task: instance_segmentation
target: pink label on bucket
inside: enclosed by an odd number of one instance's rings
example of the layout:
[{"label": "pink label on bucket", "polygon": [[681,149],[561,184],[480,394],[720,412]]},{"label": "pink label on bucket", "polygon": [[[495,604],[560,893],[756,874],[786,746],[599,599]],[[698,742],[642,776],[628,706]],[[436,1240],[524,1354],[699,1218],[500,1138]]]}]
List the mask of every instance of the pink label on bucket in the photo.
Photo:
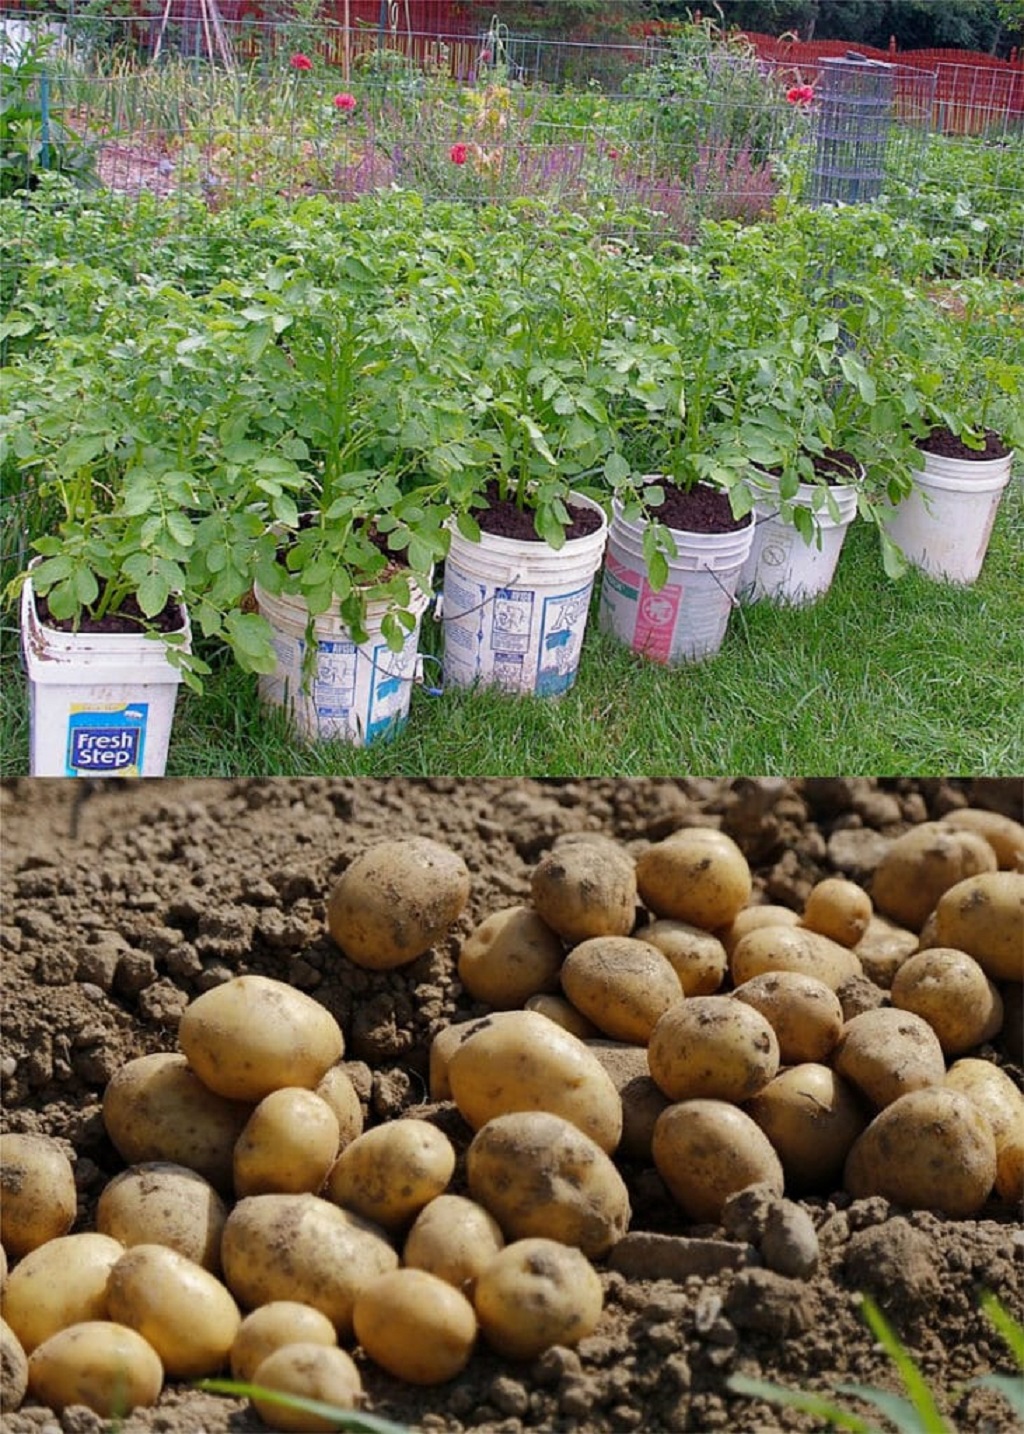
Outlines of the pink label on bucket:
[{"label": "pink label on bucket", "polygon": [[640,590],[637,617],[633,646],[635,650],[656,661],[667,663],[671,655],[672,639],[682,597],[682,586],[670,584],[655,592],[644,578]]}]

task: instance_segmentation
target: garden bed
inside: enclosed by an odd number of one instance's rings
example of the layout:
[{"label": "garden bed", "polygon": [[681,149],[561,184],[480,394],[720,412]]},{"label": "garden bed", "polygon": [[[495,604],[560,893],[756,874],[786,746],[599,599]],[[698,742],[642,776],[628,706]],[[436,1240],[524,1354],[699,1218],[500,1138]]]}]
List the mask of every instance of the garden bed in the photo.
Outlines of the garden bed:
[{"label": "garden bed", "polygon": [[[937,780],[778,782],[688,780],[504,781],[307,779],[133,784],[7,782],[0,791],[5,834],[3,959],[4,1129],[53,1134],[75,1158],[80,1229],[88,1228],[103,1184],[123,1166],[102,1129],[100,1097],[107,1080],[133,1056],[172,1048],[185,1002],[229,975],[259,971],[313,993],[338,1017],[372,1123],[410,1113],[438,1122],[461,1150],[470,1136],[452,1107],[426,1101],[428,1042],[439,1027],[478,1012],[454,974],[458,939],[491,910],[528,897],[531,869],[561,833],[579,830],[607,833],[635,852],[683,824],[719,824],[742,844],[754,871],[756,891],[798,909],[815,880],[835,872],[865,883],[888,838],[968,801],[1019,813],[1019,782]],[[811,1431],[821,1422],[730,1394],[724,1380],[737,1371],[831,1394],[845,1381],[898,1389],[898,1379],[857,1312],[859,1292],[873,1293],[918,1362],[954,1428],[1008,1434],[1017,1426],[995,1392],[963,1387],[972,1378],[1012,1366],[1006,1349],[977,1307],[981,1291],[992,1290],[1017,1320],[1024,1318],[1024,1250],[1015,1211],[993,1203],[970,1221],[899,1211],[877,1198],[853,1202],[840,1191],[803,1201],[818,1231],[820,1267],[810,1280],[792,1280],[755,1267],[686,1275],[695,1251],[683,1241],[722,1233],[687,1225],[651,1167],[623,1164],[634,1207],[631,1244],[601,1268],[607,1307],[598,1328],[575,1353],[559,1348],[532,1364],[514,1365],[479,1351],[461,1377],[436,1389],[409,1389],[362,1361],[372,1411],[423,1430],[544,1431]],[[324,900],[335,877],[370,843],[401,834],[439,838],[464,855],[472,877],[470,904],[451,937],[401,971],[373,974],[346,963],[324,933]],[[155,1408],[118,1421],[122,1434],[221,1434],[260,1427],[243,1403],[171,1385]],[[44,1414],[30,1405],[4,1419],[7,1434],[38,1434]],[[978,1053],[1021,1075],[1008,1038]],[[101,1422],[79,1410],[63,1426],[87,1434]]]}]

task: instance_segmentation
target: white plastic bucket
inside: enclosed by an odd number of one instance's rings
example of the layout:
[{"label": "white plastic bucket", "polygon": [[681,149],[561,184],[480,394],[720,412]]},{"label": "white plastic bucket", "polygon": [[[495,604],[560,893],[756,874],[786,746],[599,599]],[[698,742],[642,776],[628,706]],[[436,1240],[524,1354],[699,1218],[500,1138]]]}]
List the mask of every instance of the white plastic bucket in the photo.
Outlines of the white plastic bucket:
[{"label": "white plastic bucket", "polygon": [[391,651],[381,632],[381,623],[393,606],[385,602],[369,602],[366,619],[368,641],[358,644],[335,606],[314,619],[315,657],[307,664],[308,607],[300,597],[269,594],[257,584],[254,589],[258,608],[271,624],[276,661],[274,672],[259,677],[258,690],[262,702],[285,709],[299,734],[309,740],[343,740],[359,747],[397,732],[406,722],[416,675],[420,621],[431,597],[413,583],[409,608],[416,620],[400,652]]},{"label": "white plastic bucket", "polygon": [[[909,562],[934,578],[966,586],[977,580],[986,554],[1002,494],[1009,481],[1013,454],[1000,459],[977,462],[927,455],[926,469],[913,473],[914,490],[885,517],[888,534]],[[988,469],[987,475],[979,476],[979,469]]]},{"label": "white plastic bucket", "polygon": [[670,529],[678,553],[669,559],[669,580],[657,592],[650,587],[643,550],[644,523],[625,520],[620,503],[615,499],[604,566],[599,620],[602,631],[609,632],[640,655],[667,665],[700,660],[719,651],[735,601],[736,585],[754,535],[753,515],[736,531],[708,534]]},{"label": "white plastic bucket", "polygon": [[[164,776],[180,674],[168,661],[162,641],[139,634],[66,632],[44,625],[38,618],[31,580],[25,582],[21,597],[21,643],[29,684],[30,734],[30,775],[42,777],[157,777]],[[190,650],[190,633],[187,616],[183,609],[184,652]]]},{"label": "white plastic bucket", "polygon": [[759,496],[755,504],[755,533],[750,553],[740,573],[737,590],[743,600],[751,602],[766,598],[772,602],[799,605],[810,603],[827,592],[833,580],[846,533],[857,513],[857,488],[847,485],[830,486],[829,491],[839,511],[835,518],[824,503],[815,511],[812,504],[822,491],[812,484],[800,484],[792,503],[812,510],[814,529],[810,541],[780,515],[778,502],[768,493]]},{"label": "white plastic bucket", "polygon": [[443,682],[454,686],[493,685],[518,694],[559,695],[571,688],[577,673],[595,575],[599,569],[607,536],[607,518],[598,503],[574,492],[571,505],[593,509],[602,519],[595,533],[569,540],[557,551],[546,542],[511,539],[484,533],[478,541],[470,541],[453,529],[445,567],[443,594],[444,651]]}]

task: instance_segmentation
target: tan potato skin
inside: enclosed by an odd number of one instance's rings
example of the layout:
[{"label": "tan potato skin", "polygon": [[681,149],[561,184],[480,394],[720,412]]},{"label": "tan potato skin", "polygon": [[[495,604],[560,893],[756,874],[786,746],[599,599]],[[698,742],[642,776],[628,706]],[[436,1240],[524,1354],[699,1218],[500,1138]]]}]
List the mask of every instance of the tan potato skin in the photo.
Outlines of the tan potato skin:
[{"label": "tan potato skin", "polygon": [[993,1189],[997,1170],[996,1139],[986,1118],[970,1098],[954,1090],[938,1087],[912,1091],[892,1102],[874,1118],[852,1147],[844,1168],[844,1187],[856,1198],[879,1195],[908,1209],[930,1209],[960,1219],[977,1213]]},{"label": "tan potato skin", "polygon": [[12,1412],[19,1409],[26,1393],[28,1382],[28,1359],[16,1335],[4,1319],[0,1318],[0,1413]]},{"label": "tan potato skin", "polygon": [[103,1095],[103,1118],[108,1134],[125,1162],[130,1165],[158,1161],[168,1161],[197,1171],[223,1195],[233,1192],[232,1149],[253,1107],[248,1103],[227,1100],[208,1089],[189,1065],[184,1054],[165,1052],[139,1057],[123,1066],[109,1081]]},{"label": "tan potato skin", "polygon": [[1024,1096],[1004,1070],[985,1060],[967,1057],[954,1062],[947,1073],[945,1084],[947,1089],[958,1091],[973,1100],[992,1128],[996,1142],[997,1164],[995,1187],[1000,1198],[1017,1205],[1024,1196]]},{"label": "tan potato skin", "polygon": [[610,1157],[591,1139],[565,1119],[547,1112],[530,1111],[496,1117],[483,1126],[468,1147],[466,1165],[470,1194],[495,1217],[508,1241],[538,1236],[577,1246],[592,1259],[604,1254],[627,1231],[630,1215],[628,1190]]},{"label": "tan potato skin", "polygon": [[831,877],[818,882],[809,893],[803,914],[803,925],[849,948],[856,947],[868,928],[873,912],[871,899],[866,891],[855,883],[842,878]]},{"label": "tan potato skin", "polygon": [[473,1299],[483,1335],[492,1348],[507,1359],[524,1360],[533,1358],[554,1345],[572,1347],[596,1328],[603,1309],[603,1291],[598,1275],[581,1251],[555,1241],[537,1237],[518,1240],[497,1255],[477,1281]]},{"label": "tan potato skin", "polygon": [[572,1035],[586,1041],[599,1037],[600,1033],[595,1025],[590,1021],[568,1000],[564,996],[547,993],[543,993],[529,998],[525,1003],[524,1009],[541,1014]]},{"label": "tan potato skin", "polygon": [[238,1202],[229,1214],[221,1244],[225,1282],[242,1309],[251,1309],[274,1300],[291,1299],[315,1307],[329,1318],[341,1337],[351,1334],[352,1309],[357,1292],[374,1277],[398,1266],[398,1257],[381,1229],[313,1194],[274,1194],[248,1197]]},{"label": "tan potato skin", "polygon": [[689,996],[715,994],[723,984],[728,968],[726,949],[719,937],[689,923],[667,919],[657,919],[637,929],[635,933],[636,939],[653,944],[668,958],[678,978],[684,995]]},{"label": "tan potato skin", "polygon": [[931,1086],[941,1086],[945,1077],[945,1063],[940,1043],[933,1029],[924,1019],[911,1012],[882,1006],[856,1016],[846,1023],[831,1060],[834,1069],[861,1091],[876,1108],[882,1108],[908,1092]]},{"label": "tan potato skin", "polygon": [[106,1319],[107,1315],[107,1284],[110,1271],[124,1252],[124,1247],[116,1240],[93,1231],[60,1236],[31,1251],[10,1272],[2,1295],[2,1313],[28,1355],[52,1335],[72,1324]]},{"label": "tan potato skin", "polygon": [[343,1150],[328,1175],[324,1192],[329,1200],[393,1232],[409,1224],[424,1206],[443,1192],[453,1176],[457,1157],[450,1141],[437,1127],[424,1120],[406,1117],[370,1128]]},{"label": "tan potato skin", "polygon": [[840,1187],[844,1164],[850,1149],[867,1124],[867,1109],[848,1083],[827,1065],[807,1062],[787,1067],[745,1105],[745,1109],[765,1133],[782,1161],[788,1191],[829,1193]]},{"label": "tan potato skin", "polygon": [[998,1034],[1003,1021],[1003,1003],[998,990],[973,958],[955,948],[933,947],[909,957],[896,972],[891,989],[892,1005],[900,1009],[911,1011],[925,1019],[934,1028],[946,1057],[961,1055]]},{"label": "tan potato skin", "polygon": [[278,1088],[295,1086],[313,1089],[331,1066],[339,1060],[345,1048],[341,1029],[326,1008],[308,995],[283,982],[256,975],[243,975],[217,986],[191,1001],[179,1021],[178,1042],[193,1069],[210,1090],[227,1099],[256,1103]]},{"label": "tan potato skin", "polygon": [[341,1131],[332,1106],[313,1091],[298,1087],[285,1087],[272,1092],[257,1104],[234,1146],[233,1165],[235,1191],[238,1196],[276,1192],[319,1192],[339,1152]]},{"label": "tan potato skin", "polygon": [[1024,982],[1024,876],[1015,872],[992,872],[969,877],[947,890],[937,902],[935,934],[937,944],[962,950],[973,956],[991,980]]},{"label": "tan potato skin", "polygon": [[371,1359],[399,1379],[418,1385],[434,1385],[453,1379],[467,1366],[477,1337],[477,1319],[472,1303],[448,1282],[421,1269],[401,1268],[374,1280],[357,1298],[354,1310],[354,1328],[357,1339]]},{"label": "tan potato skin", "polygon": [[655,945],[630,937],[596,937],[580,943],[566,957],[561,970],[562,987],[569,1000],[602,1031],[611,1038],[645,1045],[659,1017],[683,996],[681,983],[670,961]]},{"label": "tan potato skin", "polygon": [[779,925],[770,925],[752,930],[735,945],[730,962],[730,970],[735,987],[765,972],[787,970],[814,977],[835,991],[850,976],[862,974],[863,967],[854,952],[829,938],[806,929]]},{"label": "tan potato skin", "polygon": [[214,1374],[227,1364],[229,1353],[242,1319],[237,1305],[225,1286],[205,1268],[164,1246],[142,1244],[129,1249],[111,1269],[107,1290],[109,1317],[139,1332],[159,1354],[166,1373],[176,1378],[193,1379]]},{"label": "tan potato skin", "polygon": [[416,1218],[406,1238],[402,1258],[406,1266],[422,1269],[446,1281],[457,1289],[466,1290],[504,1245],[504,1238],[497,1222],[482,1205],[461,1195],[442,1194],[428,1204]]},{"label": "tan potato skin", "polygon": [[709,931],[728,926],[749,902],[752,890],[752,880],[749,864],[737,844],[721,832],[706,828],[689,828],[680,830],[643,852],[637,862],[637,884],[643,902],[656,916],[684,921]]},{"label": "tan potato skin", "polygon": [[771,971],[752,978],[736,988],[733,993],[735,999],[752,1006],[771,1023],[779,1044],[780,1064],[785,1065],[824,1062],[833,1050],[840,1036],[844,1022],[842,1006],[834,991],[816,978],[791,971]]},{"label": "tan potato skin", "polygon": [[339,1151],[364,1130],[364,1116],[359,1096],[350,1077],[344,1069],[336,1066],[328,1070],[314,1090],[333,1110],[339,1126]]},{"label": "tan potato skin", "polygon": [[717,935],[721,941],[726,953],[727,959],[731,960],[732,954],[740,939],[754,930],[767,926],[781,926],[796,927],[801,926],[801,918],[795,910],[777,904],[766,903],[743,907],[730,924],[718,930]]},{"label": "tan potato skin", "polygon": [[25,1133],[0,1133],[0,1239],[8,1252],[16,1258],[69,1231],[77,1214],[77,1194],[71,1162],[57,1142],[44,1135]]},{"label": "tan potato skin", "polygon": [[143,1243],[164,1245],[197,1262],[215,1274],[220,1272],[220,1242],[227,1211],[226,1205],[212,1185],[196,1172],[174,1162],[147,1162],[131,1167],[115,1176],[101,1191],[96,1210],[96,1230],[120,1241],[126,1248]]},{"label": "tan potato skin", "polygon": [[1024,872],[1024,825],[1005,815],[978,808],[963,808],[944,815],[941,819],[942,824],[956,830],[972,831],[987,841],[995,853],[1000,870]]},{"label": "tan potato skin", "polygon": [[448,1078],[453,1098],[467,1124],[477,1131],[491,1118],[517,1111],[545,1110],[569,1120],[607,1152],[614,1150],[622,1134],[622,1103],[608,1074],[583,1042],[535,1011],[501,1012],[496,1020],[483,1019],[476,1030],[456,1048],[448,1063]]},{"label": "tan potato skin", "polygon": [[232,1377],[240,1381],[251,1382],[258,1366],[268,1355],[287,1344],[300,1343],[318,1343],[328,1347],[337,1346],[337,1335],[332,1323],[321,1311],[297,1301],[279,1300],[258,1307],[243,1319],[231,1347],[230,1362]]},{"label": "tan potato skin", "polygon": [[563,952],[561,940],[531,907],[519,905],[491,913],[462,943],[458,959],[458,977],[473,997],[495,1009],[511,1009],[523,1006],[528,999],[540,993],[557,991]]},{"label": "tan potato skin", "polygon": [[[254,1385],[280,1392],[294,1394],[345,1409],[356,1409],[362,1400],[361,1376],[352,1358],[345,1350],[312,1342],[297,1342],[277,1348],[259,1364],[253,1375]],[[337,1420],[328,1420],[304,1410],[253,1397],[252,1403],[264,1424],[275,1430],[329,1434],[339,1427]]]},{"label": "tan potato skin", "polygon": [[777,1194],[782,1195],[784,1179],[781,1161],[764,1133],[747,1113],[730,1103],[716,1100],[696,1099],[670,1105],[656,1122],[652,1148],[655,1166],[681,1210],[692,1221],[717,1223],[727,1197],[752,1184],[765,1183]]},{"label": "tan potato skin", "polygon": [[703,1098],[741,1102],[765,1086],[776,1075],[779,1064],[779,1045],[773,1029],[763,1015],[751,1006],[728,996],[688,997],[668,1010],[655,1025],[648,1048],[648,1061],[652,1078],[671,1101]]},{"label": "tan potato skin", "polygon": [[635,865],[629,853],[604,842],[580,842],[561,845],[542,856],[531,876],[531,903],[547,925],[567,941],[575,943],[601,935],[627,936],[634,927],[637,899]]},{"label": "tan potato skin", "polygon": [[875,870],[870,893],[876,909],[905,927],[919,931],[944,892],[962,879],[977,873],[996,870],[998,860],[989,844],[974,832],[954,830],[938,821],[920,824],[894,839]]},{"label": "tan potato skin", "polygon": [[327,923],[331,937],[351,961],[370,970],[386,970],[405,965],[427,951],[452,928],[467,904],[470,888],[469,872],[462,858],[453,849],[431,839],[417,836],[378,843],[357,857],[335,883],[328,900]]},{"label": "tan potato skin", "polygon": [[84,1405],[105,1419],[120,1418],[134,1408],[153,1406],[159,1397],[163,1383],[163,1369],[158,1355],[136,1331],[113,1322],[96,1320],[76,1323],[52,1335],[31,1353],[28,1364],[29,1392],[36,1401],[58,1413],[72,1405]]}]

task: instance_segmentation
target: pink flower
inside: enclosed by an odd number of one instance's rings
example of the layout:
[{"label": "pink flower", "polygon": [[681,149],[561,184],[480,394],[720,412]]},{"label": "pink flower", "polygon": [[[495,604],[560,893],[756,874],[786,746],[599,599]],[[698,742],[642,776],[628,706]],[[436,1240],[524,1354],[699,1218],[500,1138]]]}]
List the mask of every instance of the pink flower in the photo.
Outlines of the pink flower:
[{"label": "pink flower", "polygon": [[481,50],[479,58],[481,64],[489,64],[493,58],[491,50],[488,47]]},{"label": "pink flower", "polygon": [[608,159],[615,160],[619,158],[619,151],[614,148],[609,148],[607,151]]},{"label": "pink flower", "polygon": [[302,53],[295,53],[290,58],[289,64],[294,70],[307,71],[312,70],[313,66],[312,60],[306,55]]},{"label": "pink flower", "polygon": [[451,146],[449,153],[451,161],[456,165],[465,165],[468,155],[468,146],[464,143],[456,143]]},{"label": "pink flower", "polygon": [[812,85],[802,85],[792,87],[787,91],[786,96],[787,101],[791,104],[807,105],[814,101],[814,90]]},{"label": "pink flower", "polygon": [[353,111],[357,103],[355,96],[347,92],[342,92],[334,96],[333,103],[336,109],[343,111]]}]

